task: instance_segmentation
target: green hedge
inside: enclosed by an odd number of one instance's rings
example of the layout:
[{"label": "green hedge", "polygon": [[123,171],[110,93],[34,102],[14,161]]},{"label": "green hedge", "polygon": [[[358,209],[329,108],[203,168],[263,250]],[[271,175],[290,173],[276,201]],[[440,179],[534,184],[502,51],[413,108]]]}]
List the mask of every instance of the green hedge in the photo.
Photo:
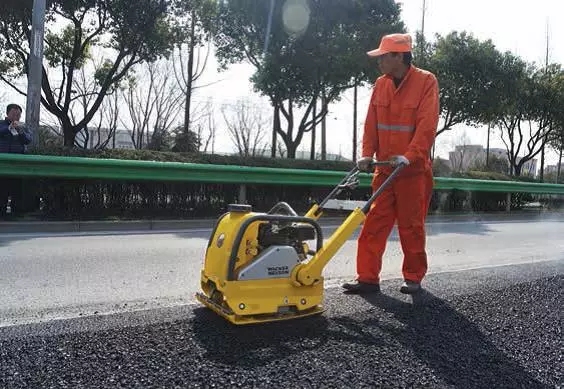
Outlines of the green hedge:
[{"label": "green hedge", "polygon": [[143,160],[163,162],[177,162],[210,164],[265,167],[305,169],[348,171],[354,167],[354,163],[350,161],[337,161],[305,160],[280,158],[260,157],[245,157],[230,155],[166,152],[146,150],[128,150],[124,149],[92,150],[57,148],[51,148],[34,151],[32,153],[43,155],[70,156],[96,158],[138,160]]}]

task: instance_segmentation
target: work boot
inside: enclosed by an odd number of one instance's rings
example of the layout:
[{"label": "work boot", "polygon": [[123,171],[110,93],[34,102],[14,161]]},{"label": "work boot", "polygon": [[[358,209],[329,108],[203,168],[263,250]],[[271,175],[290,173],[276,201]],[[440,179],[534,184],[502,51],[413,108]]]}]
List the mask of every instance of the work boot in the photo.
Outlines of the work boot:
[{"label": "work boot", "polygon": [[400,289],[400,292],[404,294],[413,294],[418,292],[421,288],[420,283],[408,280],[406,280],[403,284]]},{"label": "work boot", "polygon": [[380,293],[380,284],[367,283],[358,281],[354,281],[356,282],[342,284],[342,287],[346,290],[345,293],[350,294],[361,294]]}]

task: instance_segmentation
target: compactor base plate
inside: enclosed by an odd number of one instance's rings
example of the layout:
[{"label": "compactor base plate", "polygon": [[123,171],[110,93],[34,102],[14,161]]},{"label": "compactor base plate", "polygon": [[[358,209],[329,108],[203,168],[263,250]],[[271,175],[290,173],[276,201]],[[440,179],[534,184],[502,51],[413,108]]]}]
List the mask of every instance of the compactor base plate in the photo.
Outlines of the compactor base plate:
[{"label": "compactor base plate", "polygon": [[290,311],[282,313],[276,312],[270,314],[250,315],[246,316],[240,315],[236,315],[228,308],[216,302],[202,293],[198,292],[195,296],[198,301],[211,310],[224,318],[233,324],[238,325],[258,324],[263,323],[284,321],[287,320],[292,320],[314,316],[324,313],[326,309],[322,306],[316,306],[307,310],[301,311]]}]

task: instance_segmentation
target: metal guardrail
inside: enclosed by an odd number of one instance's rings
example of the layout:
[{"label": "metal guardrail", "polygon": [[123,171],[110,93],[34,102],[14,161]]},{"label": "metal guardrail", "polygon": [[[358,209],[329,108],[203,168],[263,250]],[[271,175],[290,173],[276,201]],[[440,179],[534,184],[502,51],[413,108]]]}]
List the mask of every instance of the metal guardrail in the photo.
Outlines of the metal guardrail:
[{"label": "metal guardrail", "polygon": [[[221,165],[131,160],[105,159],[76,157],[35,155],[0,154],[0,176],[43,177],[78,179],[98,179],[144,181],[173,181],[242,184],[258,184],[334,186],[342,179],[345,172],[339,171],[329,171]],[[533,183],[514,181],[504,181],[435,177],[435,190],[452,190],[523,193],[564,195],[564,184]],[[360,174],[360,187],[370,187],[371,176],[367,174]]]}]

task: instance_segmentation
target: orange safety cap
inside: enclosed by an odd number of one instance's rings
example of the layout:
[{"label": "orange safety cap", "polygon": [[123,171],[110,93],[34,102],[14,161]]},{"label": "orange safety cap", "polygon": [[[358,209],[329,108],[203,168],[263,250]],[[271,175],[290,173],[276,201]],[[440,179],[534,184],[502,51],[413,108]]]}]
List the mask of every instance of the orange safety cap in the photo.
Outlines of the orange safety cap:
[{"label": "orange safety cap", "polygon": [[394,34],[385,35],[382,39],[379,48],[372,50],[367,52],[368,56],[375,57],[383,55],[392,52],[408,52],[412,51],[412,40],[410,34],[403,34],[398,33]]}]

